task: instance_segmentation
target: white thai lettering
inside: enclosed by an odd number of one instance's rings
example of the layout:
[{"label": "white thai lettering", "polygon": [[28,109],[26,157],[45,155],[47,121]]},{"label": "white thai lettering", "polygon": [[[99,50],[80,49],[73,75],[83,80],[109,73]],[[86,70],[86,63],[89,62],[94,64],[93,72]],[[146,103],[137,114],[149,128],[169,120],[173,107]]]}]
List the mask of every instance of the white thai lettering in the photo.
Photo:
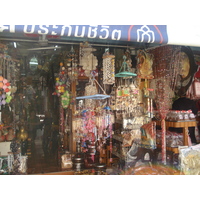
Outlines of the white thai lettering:
[{"label": "white thai lettering", "polygon": [[102,30],[101,28],[100,32],[105,32],[105,36],[104,38],[101,34],[99,37],[101,39],[107,39],[109,35],[109,29],[108,31],[109,27],[110,26],[102,26]]},{"label": "white thai lettering", "polygon": [[15,33],[15,25],[10,25],[10,31],[11,33]]},{"label": "white thai lettering", "polygon": [[63,27],[62,25],[61,35],[62,37],[65,33],[67,27],[68,29],[68,34],[65,35],[70,36],[71,36],[72,31],[72,27],[69,25],[64,25]]},{"label": "white thai lettering", "polygon": [[[93,26],[90,26],[88,30],[88,38],[96,38],[97,34],[97,25]],[[91,36],[91,34],[93,31],[93,36]]]},{"label": "white thai lettering", "polygon": [[[34,33],[35,27],[35,25],[24,25],[24,33],[29,34],[30,34]],[[28,31],[28,26],[31,26],[31,29],[29,30]]]},{"label": "white thai lettering", "polygon": [[5,30],[9,30],[9,26],[1,25],[0,26],[0,32],[3,32]]},{"label": "white thai lettering", "polygon": [[[115,30],[117,29],[113,30],[111,39],[114,40],[120,40],[121,36],[121,30]],[[117,36],[116,38],[114,37]]]},{"label": "white thai lettering", "polygon": [[[53,25],[53,29],[58,29],[58,26],[57,25]],[[51,35],[57,35],[57,34],[54,30],[53,32],[52,30]]]},{"label": "white thai lettering", "polygon": [[[40,30],[38,30],[38,32],[39,34],[46,34],[47,35],[49,31],[48,28],[46,28],[46,27],[49,27],[49,25],[41,25],[38,27],[43,30],[43,31]],[[45,28],[44,26],[46,26]],[[44,32],[43,32],[44,31]]]},{"label": "white thai lettering", "polygon": [[85,31],[85,26],[82,27],[82,31],[80,35],[78,35],[79,26],[76,26],[75,29],[75,37],[84,37]]},{"label": "white thai lettering", "polygon": [[153,31],[151,30],[150,29],[148,26],[145,25],[143,26],[139,29],[137,31],[137,42],[144,42],[144,38],[145,36],[148,37],[148,43],[151,43],[149,42],[153,43],[155,40],[155,36]]}]

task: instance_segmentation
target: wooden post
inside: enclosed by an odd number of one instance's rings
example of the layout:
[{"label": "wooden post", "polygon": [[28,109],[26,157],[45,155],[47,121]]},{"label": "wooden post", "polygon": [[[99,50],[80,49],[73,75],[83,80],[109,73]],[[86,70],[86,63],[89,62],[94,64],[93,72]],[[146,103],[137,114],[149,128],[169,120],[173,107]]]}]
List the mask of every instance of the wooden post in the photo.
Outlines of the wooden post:
[{"label": "wooden post", "polygon": [[71,91],[72,97],[73,98],[72,101],[73,102],[71,106],[70,105],[71,113],[71,132],[69,140],[70,150],[73,154],[74,153],[76,152],[76,148],[75,133],[73,131],[73,125],[72,123],[74,118],[75,108],[76,98],[75,100],[76,96],[76,81],[72,81],[71,87]]},{"label": "wooden post", "polygon": [[162,119],[161,123],[162,133],[162,162],[165,166],[166,164],[166,130],[165,119]]}]

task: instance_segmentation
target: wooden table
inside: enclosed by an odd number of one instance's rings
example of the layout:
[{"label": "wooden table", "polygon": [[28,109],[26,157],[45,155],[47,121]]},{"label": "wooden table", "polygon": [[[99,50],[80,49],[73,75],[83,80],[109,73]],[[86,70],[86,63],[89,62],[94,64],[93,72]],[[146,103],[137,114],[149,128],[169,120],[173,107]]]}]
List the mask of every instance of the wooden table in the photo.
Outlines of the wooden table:
[{"label": "wooden table", "polygon": [[[183,130],[183,146],[188,146],[188,127],[195,127],[197,124],[196,120],[192,121],[179,121],[175,122],[169,121],[165,121],[166,129],[166,131],[169,127],[176,128],[182,128]],[[169,154],[167,155],[170,155],[171,159],[170,163],[173,165],[174,161],[174,156],[175,154],[179,154],[179,150],[178,147],[167,147],[166,145],[166,150]],[[161,126],[161,121],[156,121],[156,125]],[[161,149],[161,145],[157,145],[157,150]]]},{"label": "wooden table", "polygon": [[[168,127],[179,128],[183,128],[183,144],[184,146],[188,146],[188,127],[195,127],[197,124],[196,120],[192,120],[194,121],[180,121],[174,122],[170,121],[166,121],[166,129],[170,128]],[[161,125],[161,121],[156,121],[156,125],[160,125],[159,126]]]}]

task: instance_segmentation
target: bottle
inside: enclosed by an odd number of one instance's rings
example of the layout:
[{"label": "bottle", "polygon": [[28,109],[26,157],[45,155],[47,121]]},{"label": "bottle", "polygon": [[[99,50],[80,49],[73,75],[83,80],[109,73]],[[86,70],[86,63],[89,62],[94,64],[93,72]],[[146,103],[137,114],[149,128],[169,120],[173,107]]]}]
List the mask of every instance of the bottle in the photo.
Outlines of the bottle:
[{"label": "bottle", "polygon": [[177,111],[178,117],[178,121],[182,121],[183,120],[183,116],[181,111]]},{"label": "bottle", "polygon": [[189,120],[189,116],[187,111],[182,111],[183,115],[183,119],[186,121]]},{"label": "bottle", "polygon": [[174,111],[174,114],[173,121],[179,121],[179,112],[178,111]]},{"label": "bottle", "polygon": [[189,118],[190,120],[194,120],[195,118],[194,112],[193,114],[191,109],[190,111],[189,109],[188,114],[189,112]]}]

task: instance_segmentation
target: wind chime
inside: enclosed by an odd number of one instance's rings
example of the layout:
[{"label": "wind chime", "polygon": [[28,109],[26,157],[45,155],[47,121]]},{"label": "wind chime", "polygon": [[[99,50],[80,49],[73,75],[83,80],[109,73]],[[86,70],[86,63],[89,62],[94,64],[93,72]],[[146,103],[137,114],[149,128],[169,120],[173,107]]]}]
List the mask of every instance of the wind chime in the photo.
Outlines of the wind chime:
[{"label": "wind chime", "polygon": [[106,49],[105,54],[104,52],[102,59],[103,57],[103,82],[104,86],[106,84],[111,85],[115,84],[115,55],[111,55],[109,52],[109,49]]},{"label": "wind chime", "polygon": [[114,75],[116,76],[115,77],[119,78],[118,81],[119,84],[117,88],[116,89],[116,93],[115,110],[119,111],[117,110],[123,111],[130,114],[136,106],[137,103],[136,100],[138,92],[138,90],[135,86],[135,85],[132,78],[137,76],[137,74],[131,72],[130,69],[130,63],[128,63],[128,57],[127,51],[123,57],[123,60],[122,65],[118,73]]},{"label": "wind chime", "polygon": [[[90,145],[86,148],[86,152],[91,150],[92,146],[93,148],[93,152],[89,152],[92,157],[93,162],[94,162],[94,158],[96,151],[94,148],[97,141],[101,138],[104,140],[109,137],[111,137],[112,132],[111,132],[113,120],[112,122],[111,117],[112,114],[109,107],[104,105],[102,101],[107,100],[105,99],[110,98],[110,95],[106,95],[105,91],[103,89],[94,77],[94,76],[90,79],[88,87],[87,85],[85,94],[87,94],[86,96],[76,97],[77,100],[81,100],[78,102],[82,102],[85,101],[85,105],[84,103],[80,103],[78,107],[79,109],[79,116],[75,119],[74,124],[74,129],[76,132],[76,139],[82,142],[83,143],[83,147],[86,147],[86,141],[90,141]],[[96,83],[103,92],[103,94],[95,94],[93,93],[97,91],[96,87]]]},{"label": "wind chime", "polygon": [[77,56],[78,56],[75,51],[72,45],[70,51],[68,54],[66,60],[65,58],[67,69],[68,75],[70,80],[73,81],[77,80],[78,74],[78,68],[77,70],[78,65],[78,61]]},{"label": "wind chime", "polygon": [[[114,121],[114,116],[108,103],[108,99],[110,98],[110,94],[108,96],[104,90],[96,79],[97,74],[96,70],[91,70],[90,73],[89,83],[85,86],[85,96],[76,97],[79,102],[78,107],[77,105],[78,111],[76,117],[73,123],[74,130],[76,133],[76,140],[82,141],[82,147],[85,152],[90,154],[94,163],[95,160],[95,154],[97,149],[95,149],[95,144],[103,145],[106,141],[107,138],[110,138],[110,149],[112,152],[112,125]],[[103,84],[112,84],[115,82],[114,71],[114,55],[110,55],[110,54],[107,50],[103,57],[103,66],[104,70],[103,79]],[[110,155],[110,162],[112,162],[112,159]],[[98,89],[102,90],[99,94]],[[89,145],[87,145],[87,141],[89,141]]]},{"label": "wind chime", "polygon": [[97,51],[96,50],[95,48],[91,47],[91,45],[87,42],[83,43],[80,44],[79,57],[79,64],[81,67],[81,71],[84,71],[84,75],[88,77],[92,76],[91,75],[91,71],[95,70],[97,65],[98,65],[98,61],[96,57],[96,56],[93,55],[93,52]]},{"label": "wind chime", "polygon": [[132,64],[130,61],[130,53],[127,49],[125,53],[123,56],[123,60],[122,65],[119,71],[115,76],[117,78],[116,99],[115,103],[116,117],[118,120],[123,121],[123,128],[121,133],[123,138],[122,149],[122,155],[126,157],[128,151],[132,144],[133,138],[139,137],[138,136],[139,127],[142,126],[143,122],[143,112],[139,104],[138,98],[139,96],[139,88],[135,83],[135,77],[138,75],[132,72],[131,73],[131,68]]}]

